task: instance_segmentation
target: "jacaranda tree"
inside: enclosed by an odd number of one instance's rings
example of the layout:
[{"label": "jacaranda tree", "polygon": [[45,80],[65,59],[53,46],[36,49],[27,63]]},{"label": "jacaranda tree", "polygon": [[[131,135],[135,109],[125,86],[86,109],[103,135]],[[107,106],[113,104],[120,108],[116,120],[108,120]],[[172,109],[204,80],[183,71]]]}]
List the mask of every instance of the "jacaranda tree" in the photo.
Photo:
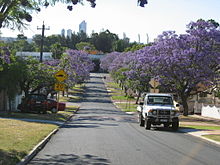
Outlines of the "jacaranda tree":
[{"label": "jacaranda tree", "polygon": [[67,84],[69,86],[73,86],[76,84],[81,83],[90,78],[89,77],[90,71],[92,71],[94,66],[91,59],[88,57],[88,53],[84,52],[86,51],[71,50],[68,50],[66,54],[61,59],[60,67],[65,70],[65,71],[68,75]]},{"label": "jacaranda tree", "polygon": [[184,115],[188,115],[188,107],[187,100],[190,95],[200,91],[197,90],[198,84],[202,84],[208,87],[214,83],[218,76],[217,71],[219,70],[220,58],[219,46],[220,42],[220,31],[211,23],[206,21],[200,20],[201,21],[189,23],[188,27],[187,34],[178,36],[173,32],[165,33],[159,37],[159,40],[150,48],[152,49],[150,53],[154,55],[152,63],[154,70],[154,75],[159,77],[162,85],[167,86],[180,97],[184,108]]},{"label": "jacaranda tree", "polygon": [[[117,60],[112,60],[113,62],[108,67],[108,71],[116,73],[127,65],[127,70],[123,72],[126,76],[125,80],[140,80],[145,77],[145,82],[149,81],[149,78],[156,78],[160,81],[161,85],[170,91],[177,94],[181,100],[184,108],[184,115],[188,115],[188,107],[187,100],[189,96],[202,91],[198,90],[200,84],[208,88],[214,85],[219,78],[220,60],[220,32],[217,25],[210,21],[199,20],[196,22],[191,22],[187,27],[187,33],[179,36],[172,31],[168,31],[159,36],[156,42],[150,46],[144,48],[124,57],[123,53],[117,56]],[[123,63],[130,59],[130,63]],[[127,59],[119,59],[123,57]]]}]

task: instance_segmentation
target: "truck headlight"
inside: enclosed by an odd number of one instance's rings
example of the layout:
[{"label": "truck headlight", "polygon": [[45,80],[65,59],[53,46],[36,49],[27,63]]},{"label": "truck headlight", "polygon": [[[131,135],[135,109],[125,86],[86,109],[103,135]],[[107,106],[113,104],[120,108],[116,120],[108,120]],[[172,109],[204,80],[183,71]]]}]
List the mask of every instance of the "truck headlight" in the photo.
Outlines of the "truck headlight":
[{"label": "truck headlight", "polygon": [[153,110],[152,113],[153,115],[157,115],[157,111],[155,110]]},{"label": "truck headlight", "polygon": [[175,111],[171,111],[171,114],[172,116],[175,115],[176,112]]},{"label": "truck headlight", "polygon": [[171,110],[171,115],[174,116],[179,116],[179,112],[177,110],[173,110],[172,112]]},{"label": "truck headlight", "polygon": [[155,110],[151,110],[153,109],[149,110],[148,115],[157,115],[157,111]]}]

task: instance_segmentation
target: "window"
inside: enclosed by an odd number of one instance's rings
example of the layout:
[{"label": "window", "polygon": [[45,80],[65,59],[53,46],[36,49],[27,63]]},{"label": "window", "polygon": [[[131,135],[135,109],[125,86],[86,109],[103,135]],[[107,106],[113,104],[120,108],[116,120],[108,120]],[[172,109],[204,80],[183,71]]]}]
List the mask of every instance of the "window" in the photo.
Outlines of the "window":
[{"label": "window", "polygon": [[171,97],[167,96],[148,96],[147,103],[147,104],[154,105],[158,104],[169,105],[173,105],[173,101]]}]

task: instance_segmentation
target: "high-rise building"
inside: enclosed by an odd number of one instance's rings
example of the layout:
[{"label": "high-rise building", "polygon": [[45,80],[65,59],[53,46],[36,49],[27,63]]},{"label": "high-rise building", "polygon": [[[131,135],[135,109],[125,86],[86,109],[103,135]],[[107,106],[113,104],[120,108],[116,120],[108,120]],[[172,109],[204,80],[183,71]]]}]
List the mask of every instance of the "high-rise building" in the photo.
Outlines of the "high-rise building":
[{"label": "high-rise building", "polygon": [[67,32],[67,37],[71,38],[72,34],[72,30],[70,29],[68,29]]},{"label": "high-rise building", "polygon": [[140,43],[140,34],[138,34],[138,43]]},{"label": "high-rise building", "polygon": [[65,36],[65,29],[62,29],[61,32],[61,36]]},{"label": "high-rise building", "polygon": [[126,36],[126,34],[127,33],[123,32],[123,39],[124,39],[128,38]]},{"label": "high-rise building", "polygon": [[82,32],[86,33],[87,27],[87,23],[84,21],[86,20],[82,21],[79,25],[79,32]]}]

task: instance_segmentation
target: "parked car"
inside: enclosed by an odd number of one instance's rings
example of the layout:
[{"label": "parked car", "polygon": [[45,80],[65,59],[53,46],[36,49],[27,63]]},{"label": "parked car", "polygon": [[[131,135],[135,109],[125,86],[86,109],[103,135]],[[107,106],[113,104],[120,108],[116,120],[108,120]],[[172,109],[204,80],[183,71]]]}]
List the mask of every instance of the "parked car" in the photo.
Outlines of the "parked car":
[{"label": "parked car", "polygon": [[[53,113],[57,113],[57,111],[64,111],[66,107],[66,104],[64,103],[59,102],[59,103],[55,100],[51,99],[47,99],[47,109],[51,111]],[[58,109],[57,107],[58,105]]]},{"label": "parked car", "polygon": [[155,93],[149,93],[145,95],[144,102],[140,103],[137,109],[139,117],[139,125],[141,126],[145,126],[146,129],[150,129],[151,127],[151,125],[159,125],[163,124],[164,126],[165,127],[169,127],[171,124],[174,131],[177,131],[179,127],[179,112],[175,107],[178,107],[177,103],[174,107],[173,96],[169,94]]},{"label": "parked car", "polygon": [[40,94],[31,94],[24,98],[23,97],[21,104],[18,105],[17,109],[21,110],[21,112],[31,112],[46,113],[46,111],[51,111],[53,113],[57,113],[57,111],[63,111],[65,110],[66,104],[64,103],[59,102],[59,104],[57,101],[50,99],[48,99],[46,95]]}]

